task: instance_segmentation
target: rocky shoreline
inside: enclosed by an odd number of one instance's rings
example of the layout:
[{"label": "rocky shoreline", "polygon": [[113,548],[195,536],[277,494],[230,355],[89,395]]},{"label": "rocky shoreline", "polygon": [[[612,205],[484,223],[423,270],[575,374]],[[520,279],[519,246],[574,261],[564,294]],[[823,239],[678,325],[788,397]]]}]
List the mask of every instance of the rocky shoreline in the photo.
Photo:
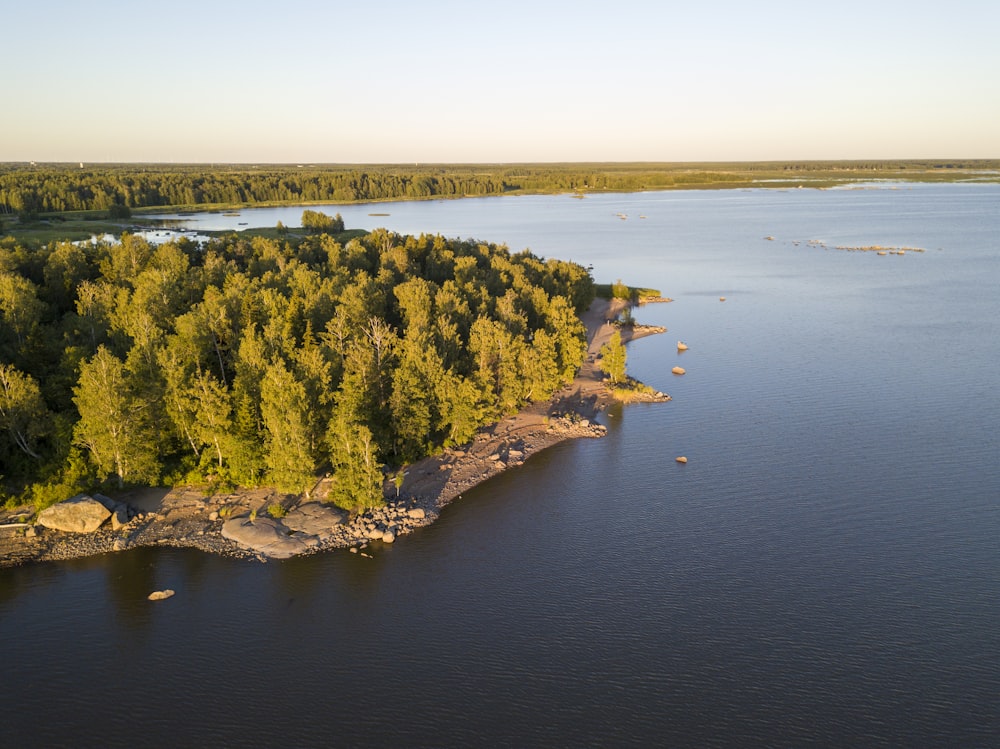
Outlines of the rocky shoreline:
[{"label": "rocky shoreline", "polygon": [[[598,300],[583,316],[588,330],[588,357],[573,383],[544,403],[530,405],[517,414],[481,430],[471,443],[413,463],[398,488],[388,479],[384,488],[386,506],[354,515],[325,503],[330,479],[325,477],[303,495],[286,495],[267,488],[206,496],[199,490],[185,487],[136,490],[113,499],[96,494],[92,499],[107,513],[92,532],[76,532],[23,522],[31,517],[31,508],[20,508],[0,515],[0,568],[38,561],[63,560],[148,546],[186,547],[232,557],[264,561],[345,548],[369,556],[374,545],[392,543],[398,538],[435,521],[443,508],[466,491],[509,468],[516,467],[536,453],[568,439],[604,436],[607,428],[593,420],[612,400],[597,363],[597,353],[616,327],[606,321],[618,315],[625,304]],[[666,331],[650,325],[621,330],[625,341]],[[662,402],[670,399],[664,393],[649,393],[643,400]]]}]

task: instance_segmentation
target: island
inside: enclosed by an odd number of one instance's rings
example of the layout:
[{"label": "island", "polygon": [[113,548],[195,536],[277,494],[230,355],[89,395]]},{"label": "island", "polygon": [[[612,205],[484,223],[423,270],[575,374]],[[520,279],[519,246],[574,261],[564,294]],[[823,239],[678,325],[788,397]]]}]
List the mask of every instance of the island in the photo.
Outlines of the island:
[{"label": "island", "polygon": [[230,234],[201,245],[181,240],[155,246],[127,233],[120,241],[84,245],[58,241],[30,254],[9,241],[3,247],[4,336],[0,341],[0,395],[3,399],[5,509],[0,519],[0,566],[166,544],[265,560],[346,547],[363,554],[437,518],[443,507],[465,491],[563,439],[604,434],[594,417],[611,399],[665,401],[670,398],[624,376],[624,342],[664,330],[637,325],[628,312],[641,295],[618,282],[603,299],[585,267],[481,242],[428,235],[400,236],[382,229],[360,235],[312,214],[305,225],[278,238]]}]

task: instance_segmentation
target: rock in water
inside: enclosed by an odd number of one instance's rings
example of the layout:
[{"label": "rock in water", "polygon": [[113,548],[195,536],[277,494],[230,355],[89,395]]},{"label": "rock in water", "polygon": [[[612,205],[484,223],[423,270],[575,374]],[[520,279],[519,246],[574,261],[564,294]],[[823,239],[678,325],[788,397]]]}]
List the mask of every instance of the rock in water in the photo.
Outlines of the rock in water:
[{"label": "rock in water", "polygon": [[685,456],[680,456],[675,459],[677,463],[685,464],[689,461],[688,460]]},{"label": "rock in water", "polygon": [[348,513],[314,501],[302,504],[291,510],[282,518],[282,522],[288,529],[311,535],[328,535],[333,528],[344,523]]},{"label": "rock in water", "polygon": [[298,555],[315,545],[315,537],[303,534],[290,535],[289,529],[279,521],[270,518],[258,517],[252,521],[246,516],[228,519],[223,525],[221,535],[268,557],[282,559]]},{"label": "rock in water", "polygon": [[79,495],[45,509],[40,513],[37,521],[40,525],[55,530],[80,533],[90,533],[96,531],[112,514],[102,503],[87,495]]},{"label": "rock in water", "polygon": [[163,600],[171,597],[175,595],[175,591],[171,589],[168,589],[160,591],[155,591],[149,594],[148,600],[153,601]]},{"label": "rock in water", "polygon": [[672,373],[676,375],[684,375],[685,373],[685,369],[679,366],[676,366],[672,368]]}]

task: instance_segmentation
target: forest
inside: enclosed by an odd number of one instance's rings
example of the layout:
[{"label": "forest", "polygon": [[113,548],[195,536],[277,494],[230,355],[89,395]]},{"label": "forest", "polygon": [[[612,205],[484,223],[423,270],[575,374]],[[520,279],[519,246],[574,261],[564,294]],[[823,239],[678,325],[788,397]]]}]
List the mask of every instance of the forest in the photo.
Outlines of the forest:
[{"label": "forest", "polygon": [[903,161],[710,163],[399,165],[212,165],[102,164],[0,164],[0,214],[30,219],[41,214],[98,210],[122,218],[134,209],[207,206],[236,206],[269,203],[340,203],[494,195],[529,192],[629,191],[689,188],[793,185],[802,178],[818,186],[861,178],[938,180],[960,178],[992,169],[995,182],[1000,160],[924,161]]},{"label": "forest", "polygon": [[331,500],[350,510],[381,504],[386,465],[397,468],[443,448],[469,441],[477,429],[533,400],[543,400],[572,379],[585,354],[585,332],[579,316],[595,295],[589,271],[578,265],[471,240],[454,240],[432,235],[402,236],[380,229],[360,237],[313,213],[304,217],[313,230],[290,232],[281,240],[230,234],[199,245],[186,240],[156,245],[126,233],[117,243],[53,243],[30,250],[9,237],[0,241],[0,468],[4,500],[42,506],[94,487],[191,484],[211,488],[269,485],[294,494],[309,489],[323,473],[332,475]]}]

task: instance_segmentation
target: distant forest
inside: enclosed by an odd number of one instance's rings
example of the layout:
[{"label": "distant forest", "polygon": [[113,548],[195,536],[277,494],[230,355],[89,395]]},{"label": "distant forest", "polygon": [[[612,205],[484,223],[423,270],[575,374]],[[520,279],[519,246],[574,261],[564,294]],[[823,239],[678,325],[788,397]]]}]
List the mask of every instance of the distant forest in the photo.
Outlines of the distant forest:
[{"label": "distant forest", "polygon": [[[587,269],[573,263],[510,252],[503,246],[431,236],[402,236],[380,229],[361,237],[315,230],[278,239],[231,234],[199,245],[185,240],[155,246],[127,233],[119,242],[79,245],[62,241],[29,250],[11,238],[0,240],[0,480],[7,496],[44,505],[106,480],[115,485],[272,485],[293,493],[308,489],[323,471],[333,474],[332,499],[347,509],[382,503],[383,464],[402,465],[448,446],[469,441],[477,429],[533,400],[544,400],[573,377],[585,354],[585,330],[577,315],[592,301],[595,287]],[[322,224],[307,210],[304,223]]]},{"label": "distant forest", "polygon": [[957,178],[956,173],[1000,169],[1000,160],[916,161],[708,163],[672,164],[598,164],[307,166],[271,165],[140,165],[0,164],[0,214],[14,214],[26,218],[52,212],[103,211],[150,208],[243,205],[270,203],[342,203],[442,197],[483,196],[522,192],[597,191],[624,191],[752,185],[766,179],[772,187],[802,179],[832,183],[858,177],[932,180]]}]

